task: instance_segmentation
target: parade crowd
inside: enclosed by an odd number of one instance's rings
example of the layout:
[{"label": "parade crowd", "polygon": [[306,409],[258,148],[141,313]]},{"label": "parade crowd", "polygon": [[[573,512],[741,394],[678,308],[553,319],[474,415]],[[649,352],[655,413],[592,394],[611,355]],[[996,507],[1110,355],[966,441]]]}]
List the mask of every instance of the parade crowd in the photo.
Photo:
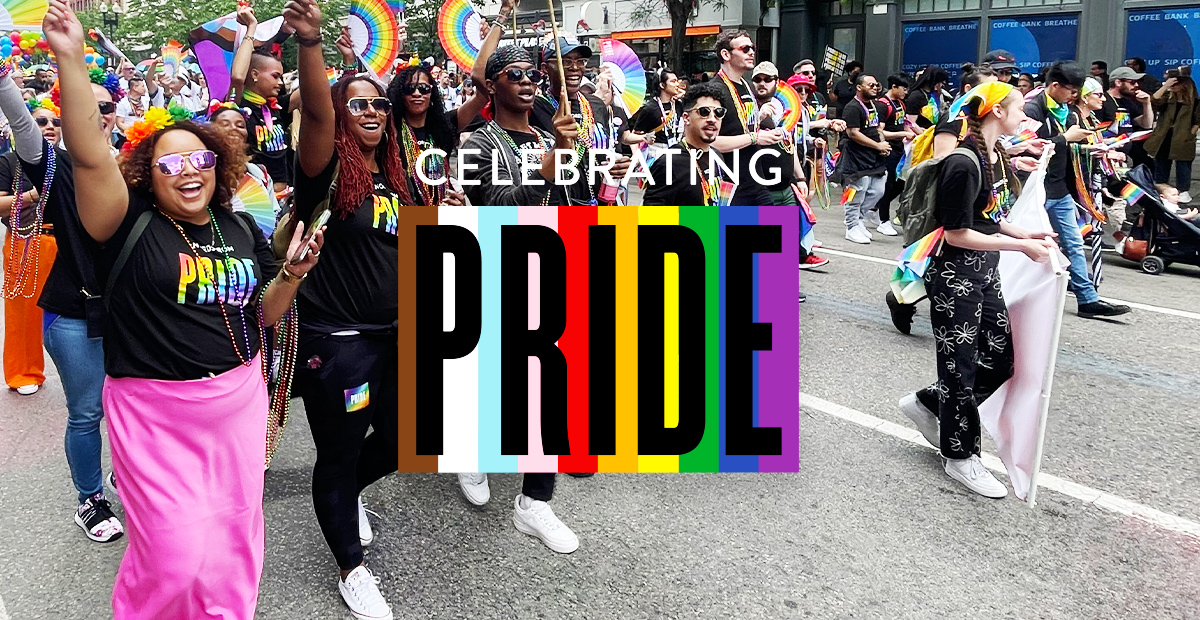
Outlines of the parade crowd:
[{"label": "parade crowd", "polygon": [[[322,11],[316,0],[290,0],[282,16],[299,49],[297,71],[287,73],[277,56],[256,46],[254,9],[240,3],[236,19],[248,31],[233,59],[230,93],[210,93],[203,74],[122,61],[109,71],[85,66],[83,28],[65,1],[51,0],[43,28],[57,65],[21,69],[0,64],[0,104],[9,151],[0,158],[0,213],[6,217],[4,379],[19,395],[33,394],[44,381],[43,345],[59,371],[68,408],[65,450],[79,505],[71,518],[93,542],[129,539],[112,595],[115,618],[253,618],[264,557],[263,478],[296,397],[301,398],[317,452],[312,474],[312,506],[337,568],[336,587],[356,619],[394,617],[362,553],[375,537],[360,493],[397,469],[397,223],[400,210],[413,205],[791,205],[812,227],[821,209],[841,208],[844,239],[856,244],[907,233],[901,210],[926,209],[942,242],[924,277],[936,343],[937,381],[900,401],[900,408],[943,455],[947,474],[982,496],[1004,497],[1008,489],[981,466],[978,405],[1011,375],[1014,351],[998,271],[999,251],[1016,251],[1043,262],[1056,247],[1066,255],[1080,317],[1113,317],[1131,310],[1098,297],[1105,233],[1121,243],[1136,215],[1121,195],[1122,171],[1140,163],[1152,168],[1162,199],[1191,221],[1189,186],[1200,108],[1190,70],[1172,69],[1158,81],[1137,57],[1116,68],[1063,61],[1026,74],[1006,50],[996,50],[952,76],[942,67],[885,75],[853,61],[835,75],[808,59],[785,69],[761,58],[746,31],[723,31],[716,40],[719,68],[690,74],[662,65],[648,67],[648,99],[631,113],[589,46],[562,36],[535,50],[500,43],[516,2],[483,24],[483,48],[468,74],[452,74],[430,63],[400,61],[386,77],[364,70],[345,29],[335,41],[322,40]],[[572,553],[581,541],[551,508],[556,474],[526,474],[513,502],[513,526],[559,553]],[[1054,233],[1026,231],[1004,220],[1028,175],[1045,165],[1046,208]],[[906,203],[906,186],[925,161],[937,169],[929,204]],[[486,473],[462,473],[457,481],[468,502],[483,506],[492,496]],[[896,329],[909,333],[915,305],[885,294]],[[800,269],[824,267],[814,235],[802,238]],[[270,206],[267,226],[243,204],[249,189]],[[114,468],[106,476],[101,465],[101,421],[106,421]],[[1100,149],[1106,136],[1146,133],[1118,148]],[[118,517],[106,494],[119,493],[124,516]],[[343,61],[329,68],[324,53],[332,47]],[[795,92],[797,109],[777,94]]]}]

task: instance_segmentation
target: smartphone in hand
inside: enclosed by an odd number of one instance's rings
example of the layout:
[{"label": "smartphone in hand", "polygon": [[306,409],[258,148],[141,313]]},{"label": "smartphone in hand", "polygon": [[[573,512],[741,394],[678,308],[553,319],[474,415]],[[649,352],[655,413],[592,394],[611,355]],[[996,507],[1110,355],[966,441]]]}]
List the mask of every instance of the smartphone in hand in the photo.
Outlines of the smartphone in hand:
[{"label": "smartphone in hand", "polygon": [[303,261],[307,256],[310,250],[310,243],[315,233],[325,227],[331,217],[331,210],[325,210],[316,219],[303,236],[299,250],[295,256],[289,260],[289,264],[295,265]]}]

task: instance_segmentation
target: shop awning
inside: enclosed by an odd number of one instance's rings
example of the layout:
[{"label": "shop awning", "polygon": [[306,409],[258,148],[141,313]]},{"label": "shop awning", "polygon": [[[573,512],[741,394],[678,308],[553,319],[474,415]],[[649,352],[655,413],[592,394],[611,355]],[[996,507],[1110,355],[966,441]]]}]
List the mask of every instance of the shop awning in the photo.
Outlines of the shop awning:
[{"label": "shop awning", "polygon": [[[645,39],[668,38],[672,36],[670,27],[662,29],[655,29],[628,31],[616,31],[612,33],[612,38],[620,40]],[[685,30],[687,36],[707,35],[720,34],[720,25],[712,25],[710,26],[699,26],[689,27]]]}]

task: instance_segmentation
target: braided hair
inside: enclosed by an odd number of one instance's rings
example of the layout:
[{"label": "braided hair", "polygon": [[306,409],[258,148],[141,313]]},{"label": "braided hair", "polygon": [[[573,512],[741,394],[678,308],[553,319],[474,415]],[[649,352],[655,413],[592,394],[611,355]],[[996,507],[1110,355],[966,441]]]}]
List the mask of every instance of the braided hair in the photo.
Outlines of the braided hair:
[{"label": "braided hair", "polygon": [[[355,82],[362,81],[371,84],[382,97],[387,95],[380,86],[368,78],[348,75],[332,85],[331,95],[334,102],[335,118],[334,146],[340,161],[339,176],[331,209],[341,220],[350,217],[374,191],[374,181],[363,157],[361,149],[351,130],[352,120],[346,105],[349,86]],[[375,150],[376,163],[403,206],[414,204],[408,190],[408,182],[401,160],[396,132],[392,123],[386,119],[381,119],[384,129],[382,140]]]}]

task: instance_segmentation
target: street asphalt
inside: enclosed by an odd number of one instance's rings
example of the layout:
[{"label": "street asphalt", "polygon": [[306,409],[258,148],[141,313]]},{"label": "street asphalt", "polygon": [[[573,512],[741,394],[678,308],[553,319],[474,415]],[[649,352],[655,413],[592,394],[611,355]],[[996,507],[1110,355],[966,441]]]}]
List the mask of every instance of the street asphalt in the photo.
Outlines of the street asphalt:
[{"label": "street asphalt", "polygon": [[[1200,538],[1097,507],[1065,494],[1043,489],[1035,509],[1016,499],[990,500],[971,494],[944,474],[934,451],[814,410],[801,409],[799,474],[600,474],[587,480],[561,476],[552,506],[581,539],[579,551],[563,557],[512,527],[512,502],[521,485],[519,475],[491,475],[492,503],[479,509],[465,502],[451,474],[391,475],[364,493],[377,537],[366,558],[398,618],[834,618],[1200,619]],[[1080,320],[1069,297],[1047,434],[1043,471],[1192,522],[1200,522],[1200,317],[1139,310],[1114,322]],[[66,414],[60,383],[47,357],[49,379],[34,397],[0,394],[0,527],[0,618],[109,618],[111,587],[126,542],[90,543],[71,520],[75,497],[62,449]],[[890,266],[832,254],[827,268],[797,275],[809,301],[800,306],[800,391],[906,427],[911,426],[894,405],[900,396],[933,380],[933,355],[926,305],[921,307],[911,337],[893,330],[883,302]],[[257,617],[350,619],[335,587],[336,567],[317,526],[309,494],[313,444],[299,401],[266,484],[267,553]],[[1109,255],[1101,295],[1194,313],[1200,310],[1200,268],[1173,266],[1162,276],[1143,275],[1134,264]],[[838,213],[826,211],[816,231],[829,248],[891,260],[901,247],[894,238],[859,247],[841,239]]]}]

